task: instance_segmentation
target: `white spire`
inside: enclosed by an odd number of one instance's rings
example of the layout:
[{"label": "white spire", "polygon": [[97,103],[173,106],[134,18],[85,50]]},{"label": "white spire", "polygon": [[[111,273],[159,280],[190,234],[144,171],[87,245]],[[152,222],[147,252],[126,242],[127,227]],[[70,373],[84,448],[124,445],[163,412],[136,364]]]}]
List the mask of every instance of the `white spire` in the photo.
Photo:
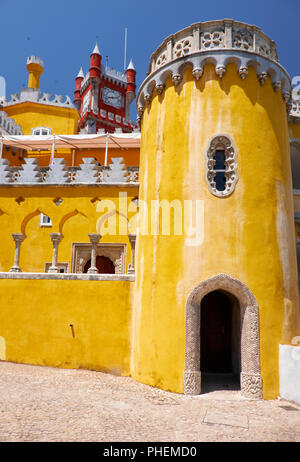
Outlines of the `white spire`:
[{"label": "white spire", "polygon": [[95,47],[92,53],[93,54],[99,54],[100,56],[100,53],[97,42],[96,43]]},{"label": "white spire", "polygon": [[84,73],[82,67],[81,67],[79,72],[77,76],[78,77],[84,78]]},{"label": "white spire", "polygon": [[127,70],[135,70],[132,59],[131,59],[129,64],[127,68]]}]

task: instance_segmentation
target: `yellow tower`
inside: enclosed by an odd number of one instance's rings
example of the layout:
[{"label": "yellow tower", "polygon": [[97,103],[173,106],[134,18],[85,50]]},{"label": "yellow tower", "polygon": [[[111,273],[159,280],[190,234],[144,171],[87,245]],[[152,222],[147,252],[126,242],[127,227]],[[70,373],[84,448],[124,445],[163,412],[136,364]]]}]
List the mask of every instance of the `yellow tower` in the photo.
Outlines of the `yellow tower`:
[{"label": "yellow tower", "polygon": [[290,78],[278,61],[275,44],[259,28],[230,20],[222,20],[195,24],[167,38],[151,56],[149,72],[138,93],[137,104],[141,123],[140,208],[139,231],[137,243],[136,295],[134,305],[131,371],[133,377],[142,382],[178,393],[199,394],[203,384],[212,374],[222,374],[222,382],[237,376],[243,395],[253,397],[276,398],[279,393],[279,344],[290,344],[299,331],[298,294],[291,175],[286,104],[290,96]]},{"label": "yellow tower", "polygon": [[43,72],[44,63],[43,62],[39,57],[32,56],[27,58],[27,69],[29,74],[28,81],[28,88],[32,88],[35,90],[39,89],[39,84],[40,78]]}]

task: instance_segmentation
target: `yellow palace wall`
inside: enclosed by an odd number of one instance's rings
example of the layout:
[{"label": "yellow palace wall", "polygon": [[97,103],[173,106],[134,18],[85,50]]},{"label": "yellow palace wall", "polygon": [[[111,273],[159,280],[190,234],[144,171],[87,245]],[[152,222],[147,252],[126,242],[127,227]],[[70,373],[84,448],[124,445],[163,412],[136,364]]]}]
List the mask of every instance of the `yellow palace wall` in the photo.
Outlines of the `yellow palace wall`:
[{"label": "yellow palace wall", "polygon": [[78,112],[75,108],[61,107],[53,106],[45,104],[30,102],[22,103],[6,106],[5,111],[8,115],[8,117],[12,117],[16,123],[21,125],[22,129],[24,135],[31,135],[31,129],[37,127],[47,127],[52,129],[52,134],[73,134],[77,133],[78,129],[77,125],[80,118]]},{"label": "yellow palace wall", "polygon": [[[190,293],[201,282],[222,272],[239,280],[253,292],[259,307],[260,359],[264,399],[273,399],[279,395],[278,343],[290,343],[293,336],[299,334],[299,321],[297,277],[288,130],[285,105],[279,92],[275,93],[270,79],[261,87],[253,68],[249,68],[249,75],[243,81],[239,76],[235,65],[229,64],[221,81],[216,75],[213,65],[205,65],[203,76],[196,82],[189,68],[184,71],[182,82],[176,88],[169,77],[164,92],[159,96],[154,89],[152,101],[145,109],[142,122],[140,177],[141,178],[140,199],[150,205],[152,199],[180,200],[199,199],[204,203],[204,225],[203,242],[193,247],[186,245],[186,236],[139,235],[137,242],[137,256],[133,354],[131,368],[133,377],[141,382],[179,393],[183,393],[185,360],[185,306]],[[238,151],[237,162],[239,179],[232,194],[228,197],[220,198],[213,196],[208,189],[205,179],[204,155],[210,138],[219,134],[226,134],[232,138]]]},{"label": "yellow palace wall", "polygon": [[[83,280],[37,279],[32,274],[26,279],[4,279],[0,274],[1,309],[0,314],[0,359],[25,363],[75,368],[86,368],[111,372],[125,375],[129,375],[131,307],[130,299],[133,282],[121,276],[115,280]],[[7,272],[13,264],[15,247],[11,233],[23,233],[27,236],[21,245],[20,266],[23,272],[32,273],[44,273],[46,262],[51,262],[53,245],[49,233],[60,232],[64,236],[58,247],[58,262],[68,262],[71,267],[72,243],[90,243],[88,233],[102,233],[101,243],[126,243],[126,273],[131,256],[131,247],[126,232],[135,233],[134,225],[126,228],[128,220],[119,215],[122,211],[119,205],[119,193],[123,194],[124,208],[138,193],[138,187],[88,186],[69,186],[55,187],[38,185],[33,187],[0,187],[0,239],[2,243],[0,257],[0,271]],[[53,226],[49,228],[40,228],[40,213],[44,213],[51,218]],[[117,217],[117,235],[104,235],[110,221]],[[115,204],[117,214],[109,218],[105,218],[111,210],[111,204]],[[133,222],[135,213],[133,207],[127,217]],[[52,200],[62,197],[63,201],[58,207]],[[74,326],[74,337],[69,324]],[[120,235],[119,222],[122,230],[124,234]]]},{"label": "yellow palace wall", "polygon": [[[133,282],[125,281],[48,280],[38,280],[0,279],[1,306],[0,315],[0,359],[15,362],[69,368],[82,368],[108,372],[120,375],[129,375],[131,309],[130,298]],[[70,325],[73,325],[74,337]]]}]

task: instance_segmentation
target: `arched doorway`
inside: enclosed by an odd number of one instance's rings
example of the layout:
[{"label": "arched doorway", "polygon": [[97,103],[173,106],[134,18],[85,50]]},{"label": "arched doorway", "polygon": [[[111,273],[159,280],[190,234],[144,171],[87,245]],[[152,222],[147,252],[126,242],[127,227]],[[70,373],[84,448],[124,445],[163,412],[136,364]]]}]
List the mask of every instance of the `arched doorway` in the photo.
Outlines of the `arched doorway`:
[{"label": "arched doorway", "polygon": [[[96,259],[96,266],[100,274],[114,274],[115,272],[115,267],[113,263],[108,257],[102,256],[97,256]],[[88,260],[85,265],[83,273],[87,273],[87,272],[91,265],[91,260]]]},{"label": "arched doorway", "polygon": [[[243,395],[253,398],[262,398],[262,383],[260,371],[259,332],[259,326],[258,305],[252,292],[241,282],[225,274],[221,274],[200,283],[192,292],[188,298],[186,306],[186,350],[185,359],[184,390],[185,394],[200,394],[202,390],[201,380],[202,376],[202,365],[200,361],[204,360],[204,367],[220,367],[220,361],[224,369],[231,367],[231,372],[240,374],[240,387]],[[219,347],[214,347],[219,349],[227,343],[227,351],[219,362],[201,356],[201,342],[209,342],[209,340],[202,340],[205,324],[201,327],[201,322],[208,324],[209,308],[216,304],[223,306],[215,308],[215,313],[219,312],[218,327],[214,326],[213,329],[219,330]],[[227,331],[222,341],[221,332],[227,325]],[[205,315],[201,316],[202,308]]]},{"label": "arched doorway", "polygon": [[239,389],[240,385],[240,307],[237,299],[232,295],[220,290],[215,290],[205,295],[202,300],[200,306],[200,367],[202,378],[202,392],[220,389]]}]

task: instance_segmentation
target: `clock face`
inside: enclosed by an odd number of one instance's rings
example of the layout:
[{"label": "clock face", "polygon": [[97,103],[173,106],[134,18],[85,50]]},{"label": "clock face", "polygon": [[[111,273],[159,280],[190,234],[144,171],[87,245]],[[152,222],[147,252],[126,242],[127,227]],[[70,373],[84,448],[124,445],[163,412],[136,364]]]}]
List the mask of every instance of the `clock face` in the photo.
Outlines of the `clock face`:
[{"label": "clock face", "polygon": [[122,108],[122,97],[121,93],[115,90],[111,89],[105,86],[102,90],[102,98],[104,103],[108,105],[112,106],[118,109]]}]

